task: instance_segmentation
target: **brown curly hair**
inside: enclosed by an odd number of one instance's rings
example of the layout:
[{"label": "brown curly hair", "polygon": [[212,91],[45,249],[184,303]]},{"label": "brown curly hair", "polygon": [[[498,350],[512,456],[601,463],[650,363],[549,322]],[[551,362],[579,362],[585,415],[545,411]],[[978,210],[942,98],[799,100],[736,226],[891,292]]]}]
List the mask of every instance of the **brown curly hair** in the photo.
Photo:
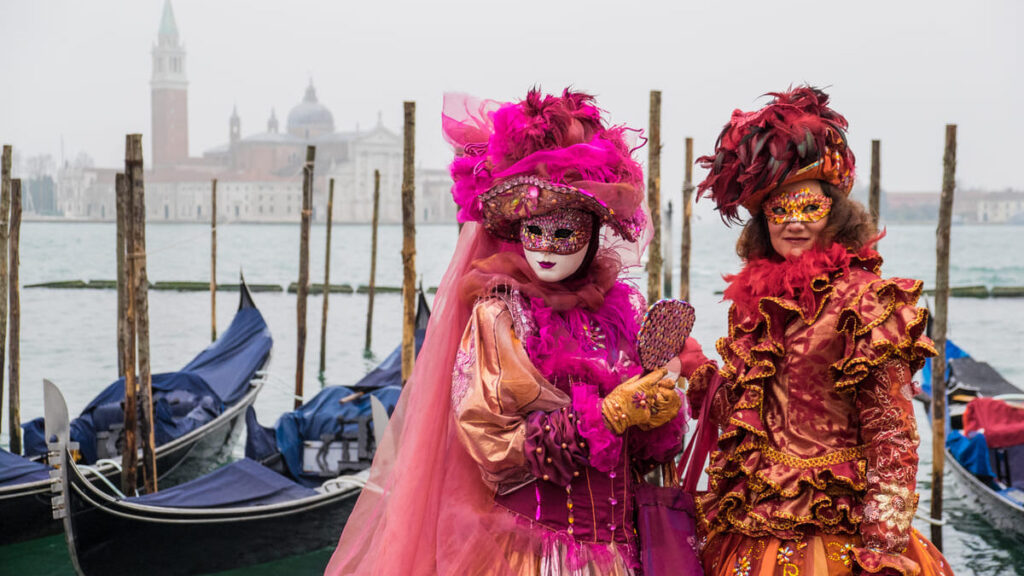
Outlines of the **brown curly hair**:
[{"label": "brown curly hair", "polygon": [[[828,217],[828,222],[821,235],[821,242],[826,245],[837,242],[852,250],[858,250],[873,240],[877,235],[877,230],[869,214],[862,204],[849,198],[827,183],[821,182],[822,191],[833,200],[832,207]],[[760,211],[744,225],[736,246],[737,253],[744,261],[775,256],[776,252],[772,249],[766,216]]]}]

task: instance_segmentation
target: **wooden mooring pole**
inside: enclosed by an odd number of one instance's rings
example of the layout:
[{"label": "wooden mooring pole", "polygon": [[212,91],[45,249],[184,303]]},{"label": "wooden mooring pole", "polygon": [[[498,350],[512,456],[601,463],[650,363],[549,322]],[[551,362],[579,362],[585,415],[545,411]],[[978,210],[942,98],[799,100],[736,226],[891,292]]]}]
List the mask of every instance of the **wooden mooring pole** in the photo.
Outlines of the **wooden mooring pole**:
[{"label": "wooden mooring pole", "polygon": [[322,319],[321,324],[319,370],[319,380],[322,386],[325,381],[326,357],[326,343],[328,312],[328,303],[330,288],[330,272],[333,206],[335,181],[332,177],[329,181],[329,190],[327,206],[325,265],[323,288]]},{"label": "wooden mooring pole", "polygon": [[378,234],[379,212],[380,176],[379,170],[374,170],[374,184],[373,201],[371,243],[371,261],[368,294],[368,307],[364,350],[366,355],[371,354],[372,331],[375,291]]},{"label": "wooden mooring pole", "polygon": [[693,139],[688,137],[685,141],[685,173],[682,194],[681,256],[680,289],[679,299],[688,301],[690,297],[689,291],[690,281],[690,268],[692,239],[691,220],[693,203],[692,199],[694,188],[692,182],[692,168],[694,163],[693,154]]},{"label": "wooden mooring pole", "polygon": [[115,180],[117,203],[116,209],[122,240],[118,246],[118,260],[122,272],[119,276],[119,322],[118,327],[119,359],[125,383],[124,418],[122,456],[121,491],[128,495],[134,494],[137,487],[137,411],[136,356],[134,278],[133,259],[129,256],[134,253],[134,245],[132,199],[127,174],[117,174]]},{"label": "wooden mooring pole", "polygon": [[[11,188],[11,181],[12,147],[4,144],[0,158],[0,251],[0,303],[0,375],[2,375],[5,361],[7,321],[8,312],[7,307],[7,252],[8,222]],[[0,383],[0,408],[2,408],[3,392],[2,380]],[[0,410],[0,421],[2,421],[2,410]]]},{"label": "wooden mooring pole", "polygon": [[946,432],[945,427],[946,403],[945,358],[949,289],[950,234],[955,182],[957,125],[949,124],[946,128],[945,150],[943,160],[943,180],[939,211],[939,219],[936,235],[937,267],[934,301],[935,311],[932,335],[938,355],[932,361],[932,418],[933,440],[931,517],[935,522],[931,524],[931,539],[936,548],[942,549],[942,525],[937,523],[941,521],[943,504],[943,480]]},{"label": "wooden mooring pole", "polygon": [[9,401],[10,451],[15,454],[20,454],[22,450],[22,442],[20,412],[20,303],[19,280],[19,249],[20,227],[22,212],[22,192],[20,179],[13,179],[11,183],[11,200],[9,238],[9,299],[10,311],[9,354]]},{"label": "wooden mooring pole", "polygon": [[662,265],[661,232],[660,179],[660,155],[661,149],[660,130],[661,108],[661,92],[653,89],[650,93],[650,102],[648,144],[648,203],[653,231],[652,239],[648,248],[648,289],[647,300],[650,305],[661,299],[661,273]]},{"label": "wooden mooring pole", "polygon": [[217,245],[217,233],[216,229],[217,217],[217,178],[212,179],[211,202],[211,269],[210,284],[211,306],[211,341],[217,340],[216,315],[216,267]]},{"label": "wooden mooring pole", "polygon": [[670,199],[667,204],[666,216],[664,220],[664,248],[665,253],[663,261],[663,298],[671,298],[673,293],[673,273],[671,261],[673,261],[672,248],[672,228],[673,204]]},{"label": "wooden mooring pole", "polygon": [[118,173],[115,178],[116,243],[117,295],[118,314],[117,319],[117,332],[118,338],[117,353],[118,375],[123,378],[125,374],[124,352],[127,345],[127,333],[125,323],[127,290],[126,279],[127,266],[125,261],[126,247],[126,227],[125,212],[128,208],[124,202],[125,178],[124,174]]},{"label": "wooden mooring pole", "polygon": [[294,400],[294,409],[300,408],[303,400],[303,387],[305,354],[307,331],[307,300],[309,285],[309,239],[312,210],[312,203],[315,151],[315,146],[307,146],[305,162],[303,166],[302,210],[301,214],[300,237],[299,274],[297,290],[297,355]]},{"label": "wooden mooring pole", "polygon": [[147,493],[154,493],[158,490],[156,465],[149,330],[147,262],[146,257],[146,219],[142,138],[141,134],[129,134],[127,138],[126,165],[126,177],[132,200],[132,221],[133,250],[128,261],[133,262],[133,288],[135,301],[139,399],[141,420],[140,424],[143,459],[142,464],[145,489]]},{"label": "wooden mooring pole", "polygon": [[869,193],[869,210],[873,223],[877,229],[880,219],[880,140],[872,140],[872,154]]},{"label": "wooden mooring pole", "polygon": [[402,384],[406,383],[414,367],[415,345],[414,333],[415,329],[415,204],[414,196],[415,188],[415,102],[407,101],[404,104],[404,133],[402,195],[403,245],[402,251],[403,269],[403,327],[402,350]]}]

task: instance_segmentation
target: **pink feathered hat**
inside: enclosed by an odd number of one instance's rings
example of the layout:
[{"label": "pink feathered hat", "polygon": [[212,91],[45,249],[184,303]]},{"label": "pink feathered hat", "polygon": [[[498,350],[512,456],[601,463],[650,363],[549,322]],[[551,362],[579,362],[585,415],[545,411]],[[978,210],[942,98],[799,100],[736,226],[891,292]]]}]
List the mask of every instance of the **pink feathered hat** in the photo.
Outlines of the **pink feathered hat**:
[{"label": "pink feathered hat", "polygon": [[606,127],[591,95],[566,90],[560,96],[546,95],[532,89],[523,100],[514,104],[476,100],[461,94],[446,94],[442,120],[445,137],[455,148],[455,158],[449,167],[455,184],[451,192],[459,208],[459,222],[480,221],[492,235],[505,240],[518,241],[517,221],[561,208],[577,208],[593,213],[623,239],[633,243],[640,237],[647,222],[643,207],[644,193],[642,168],[632,157],[625,133],[631,129],[620,126]]}]

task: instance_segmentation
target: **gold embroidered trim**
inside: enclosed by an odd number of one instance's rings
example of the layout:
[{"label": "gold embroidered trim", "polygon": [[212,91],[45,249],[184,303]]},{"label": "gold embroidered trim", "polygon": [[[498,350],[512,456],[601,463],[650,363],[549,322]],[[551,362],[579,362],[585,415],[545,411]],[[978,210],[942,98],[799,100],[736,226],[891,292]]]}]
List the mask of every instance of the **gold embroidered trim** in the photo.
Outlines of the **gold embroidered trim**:
[{"label": "gold embroidered trim", "polygon": [[863,457],[863,447],[859,446],[850,447],[831,452],[822,456],[807,458],[801,458],[776,449],[763,440],[759,440],[756,447],[771,461],[784,464],[794,468],[806,469],[823,467],[853,461]]}]

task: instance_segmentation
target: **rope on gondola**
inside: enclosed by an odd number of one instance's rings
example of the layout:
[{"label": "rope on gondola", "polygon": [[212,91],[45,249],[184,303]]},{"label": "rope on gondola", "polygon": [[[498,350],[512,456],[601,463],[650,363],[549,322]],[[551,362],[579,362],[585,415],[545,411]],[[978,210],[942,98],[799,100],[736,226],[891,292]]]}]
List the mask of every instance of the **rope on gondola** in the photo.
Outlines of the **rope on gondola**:
[{"label": "rope on gondola", "polygon": [[257,376],[262,377],[263,382],[270,385],[276,392],[283,393],[289,397],[289,400],[297,400],[301,402],[305,400],[303,397],[295,395],[291,383],[287,382],[280,378],[272,375],[267,371],[256,372]]},{"label": "rope on gondola", "polygon": [[929,516],[924,516],[920,510],[915,515],[915,517],[928,523],[934,526],[944,526],[947,524],[947,520],[945,518],[939,519],[935,519]]}]

